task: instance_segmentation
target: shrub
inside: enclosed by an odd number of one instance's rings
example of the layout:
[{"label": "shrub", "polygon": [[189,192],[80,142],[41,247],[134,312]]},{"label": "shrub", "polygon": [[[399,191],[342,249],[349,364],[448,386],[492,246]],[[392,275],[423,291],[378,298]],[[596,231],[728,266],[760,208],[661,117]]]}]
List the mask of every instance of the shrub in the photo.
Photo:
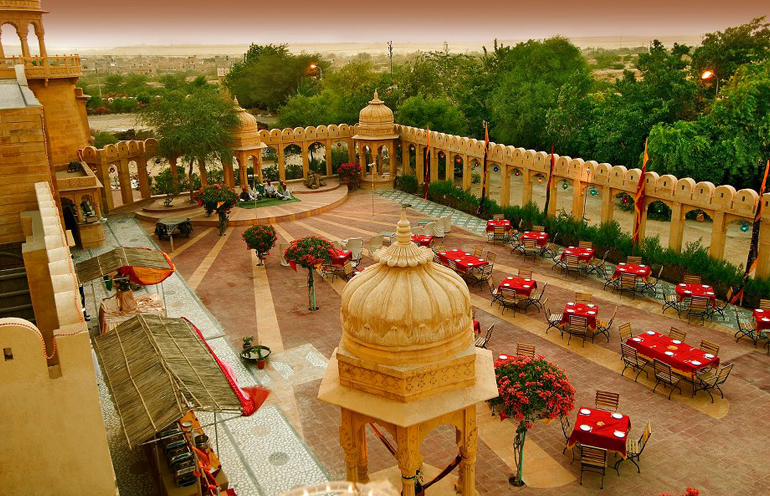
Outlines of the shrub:
[{"label": "shrub", "polygon": [[257,251],[258,257],[263,258],[274,246],[277,239],[275,228],[271,225],[254,225],[245,230],[242,236],[246,244],[248,249]]},{"label": "shrub", "polygon": [[102,131],[95,134],[95,138],[93,144],[94,148],[100,149],[109,144],[114,144],[118,142],[117,137],[111,133],[106,131]]},{"label": "shrub", "polygon": [[417,190],[417,177],[410,175],[401,175],[396,178],[396,187],[401,190],[407,193],[412,194],[416,194]]},{"label": "shrub", "polygon": [[302,165],[298,164],[288,164],[285,170],[286,176],[286,180],[299,179],[304,177],[303,168],[302,170]]},{"label": "shrub", "polygon": [[357,163],[353,162],[351,163],[347,163],[341,164],[339,168],[339,172],[340,180],[349,182],[351,185],[356,186],[360,184],[362,171],[360,166]]}]

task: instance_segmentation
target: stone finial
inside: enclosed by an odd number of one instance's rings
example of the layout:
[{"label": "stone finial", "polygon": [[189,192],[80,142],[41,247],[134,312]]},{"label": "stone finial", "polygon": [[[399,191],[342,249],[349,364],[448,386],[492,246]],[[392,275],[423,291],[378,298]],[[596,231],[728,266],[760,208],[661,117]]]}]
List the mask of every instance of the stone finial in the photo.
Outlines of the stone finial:
[{"label": "stone finial", "polygon": [[423,247],[419,247],[411,241],[412,234],[409,221],[406,214],[407,205],[403,205],[400,219],[397,224],[396,235],[396,243],[391,245],[389,248],[376,252],[373,257],[376,262],[391,267],[414,267],[418,265],[424,265],[432,261],[433,255],[431,250]]}]

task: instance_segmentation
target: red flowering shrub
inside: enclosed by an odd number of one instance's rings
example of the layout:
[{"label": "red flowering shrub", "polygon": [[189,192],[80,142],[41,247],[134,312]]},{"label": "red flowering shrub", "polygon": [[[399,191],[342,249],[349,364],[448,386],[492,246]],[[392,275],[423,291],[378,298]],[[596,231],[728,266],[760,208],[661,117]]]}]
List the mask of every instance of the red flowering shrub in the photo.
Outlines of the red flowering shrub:
[{"label": "red flowering shrub", "polygon": [[331,262],[331,255],[335,249],[334,245],[327,240],[316,236],[308,236],[293,241],[286,250],[284,257],[287,262],[300,266],[304,268],[311,269],[320,264]]},{"label": "red flowering shrub", "polygon": [[256,251],[259,257],[268,253],[274,246],[277,239],[276,232],[272,225],[254,225],[245,230],[242,236],[248,248]]},{"label": "red flowering shrub", "polygon": [[353,163],[344,163],[339,166],[337,170],[341,181],[347,181],[352,184],[356,185],[360,184],[361,177],[362,171],[361,167],[356,163],[352,162]]},{"label": "red flowering shrub", "polygon": [[215,211],[219,212],[222,211],[227,212],[238,202],[238,195],[228,188],[218,184],[213,184],[199,189],[196,195],[199,205],[203,206],[207,213],[209,214]]},{"label": "red flowering shrub", "polygon": [[540,356],[533,358],[521,356],[512,356],[495,360],[495,370],[499,396],[490,401],[493,407],[499,407],[501,421],[508,417],[526,424],[526,428],[530,428],[533,421],[541,419],[555,419],[561,415],[568,415],[574,407],[574,398],[575,390],[566,377],[565,372]]},{"label": "red flowering shrub", "polygon": [[[681,496],[699,496],[699,490],[695,488],[691,487],[687,487],[685,491]],[[664,493],[663,493],[659,495],[662,496],[675,496],[670,494]]]}]

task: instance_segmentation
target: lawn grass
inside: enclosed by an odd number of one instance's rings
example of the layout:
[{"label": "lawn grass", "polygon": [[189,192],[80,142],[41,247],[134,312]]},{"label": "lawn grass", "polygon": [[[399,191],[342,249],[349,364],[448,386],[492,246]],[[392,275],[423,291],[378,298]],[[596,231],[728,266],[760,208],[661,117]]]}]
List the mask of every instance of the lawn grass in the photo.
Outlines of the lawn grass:
[{"label": "lawn grass", "polygon": [[276,198],[268,198],[257,201],[239,202],[236,205],[237,207],[249,209],[259,208],[263,207],[290,203],[295,202],[299,202],[300,200],[293,197],[289,200],[283,200]]}]

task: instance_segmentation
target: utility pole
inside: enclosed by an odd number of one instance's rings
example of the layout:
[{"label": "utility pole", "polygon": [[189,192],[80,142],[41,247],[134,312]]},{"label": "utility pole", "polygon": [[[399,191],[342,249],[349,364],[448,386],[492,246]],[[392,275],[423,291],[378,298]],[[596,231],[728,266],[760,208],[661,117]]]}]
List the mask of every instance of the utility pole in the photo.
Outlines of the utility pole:
[{"label": "utility pole", "polygon": [[445,55],[448,55],[449,51],[448,42],[446,41],[443,42],[443,47]]},{"label": "utility pole", "polygon": [[393,74],[393,44],[392,40],[387,42],[388,50],[388,54],[390,61],[390,68],[391,78],[392,80]]},{"label": "utility pole", "polygon": [[94,64],[98,87],[100,101],[102,98],[102,92],[100,80],[98,70],[98,60],[95,58]]}]

